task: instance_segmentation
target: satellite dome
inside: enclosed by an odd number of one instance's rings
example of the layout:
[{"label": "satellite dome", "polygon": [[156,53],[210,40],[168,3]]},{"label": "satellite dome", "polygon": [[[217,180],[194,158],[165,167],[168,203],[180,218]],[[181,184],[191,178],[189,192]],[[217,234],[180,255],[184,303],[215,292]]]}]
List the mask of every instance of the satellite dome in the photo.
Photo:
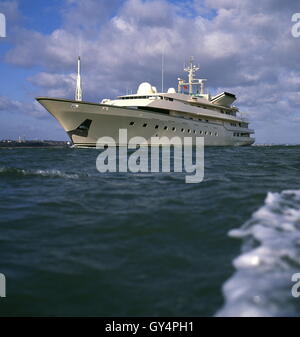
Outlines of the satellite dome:
[{"label": "satellite dome", "polygon": [[173,88],[169,88],[167,92],[168,93],[176,93],[176,90]]},{"label": "satellite dome", "polygon": [[140,84],[138,88],[137,94],[140,95],[145,95],[154,94],[153,89],[150,83],[146,82],[144,82]]},{"label": "satellite dome", "polygon": [[157,93],[157,88],[154,86],[152,86],[152,93]]}]

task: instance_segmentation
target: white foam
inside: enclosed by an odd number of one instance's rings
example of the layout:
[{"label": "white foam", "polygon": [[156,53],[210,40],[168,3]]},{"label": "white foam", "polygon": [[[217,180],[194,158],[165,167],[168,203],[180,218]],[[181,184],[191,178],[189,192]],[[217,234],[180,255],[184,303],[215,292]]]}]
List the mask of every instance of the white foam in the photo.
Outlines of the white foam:
[{"label": "white foam", "polygon": [[253,214],[251,218],[242,228],[230,231],[229,236],[243,239],[242,254],[232,261],[237,272],[223,285],[223,292],[225,299],[225,303],[222,309],[217,312],[216,316],[271,316],[300,315],[296,307],[300,303],[291,294],[291,276],[296,272],[300,272],[300,190],[287,190],[280,193],[268,193],[264,205]]},{"label": "white foam", "polygon": [[16,168],[0,167],[0,173],[6,173],[26,175],[34,175],[48,177],[58,177],[72,179],[78,179],[80,175],[76,174],[69,174],[56,169],[45,170],[39,169],[35,170],[23,169]]},{"label": "white foam", "polygon": [[63,172],[59,170],[51,169],[53,170],[39,170],[27,171],[23,170],[24,172],[24,174],[34,174],[43,176],[54,177],[59,177],[73,179],[77,179],[80,177],[76,174],[68,174]]}]

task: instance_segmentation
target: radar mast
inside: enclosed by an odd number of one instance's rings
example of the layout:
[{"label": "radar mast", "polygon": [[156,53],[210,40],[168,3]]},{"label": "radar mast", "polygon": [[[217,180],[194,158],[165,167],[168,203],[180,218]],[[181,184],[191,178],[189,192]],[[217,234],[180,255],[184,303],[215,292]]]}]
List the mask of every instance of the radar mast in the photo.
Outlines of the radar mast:
[{"label": "radar mast", "polygon": [[[188,81],[186,84],[183,79],[179,78],[178,79],[178,92],[182,94],[182,87],[189,90],[189,95],[201,95],[205,95],[204,87],[204,83],[207,79],[198,79],[194,78],[195,73],[200,69],[199,67],[193,64],[194,62],[194,56],[190,58],[189,66],[184,66],[184,71],[188,72]],[[198,89],[196,94],[193,91],[194,86],[200,86],[200,93]]]},{"label": "radar mast", "polygon": [[77,65],[77,79],[75,95],[75,100],[78,101],[82,101],[82,97],[81,80],[81,60],[79,55]]}]

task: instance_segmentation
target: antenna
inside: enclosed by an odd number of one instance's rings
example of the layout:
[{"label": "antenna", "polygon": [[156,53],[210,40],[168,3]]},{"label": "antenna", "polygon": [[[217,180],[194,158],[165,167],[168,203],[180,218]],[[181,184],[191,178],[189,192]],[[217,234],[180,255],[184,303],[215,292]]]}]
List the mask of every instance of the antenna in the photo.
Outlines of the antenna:
[{"label": "antenna", "polygon": [[75,95],[75,100],[78,101],[82,101],[82,97],[81,80],[81,74],[80,76],[81,70],[81,60],[79,55],[77,65],[77,79]]},{"label": "antenna", "polygon": [[161,91],[163,94],[164,90],[164,50],[163,48],[162,55],[162,75],[161,73],[162,77],[162,84],[161,82],[162,89]]}]

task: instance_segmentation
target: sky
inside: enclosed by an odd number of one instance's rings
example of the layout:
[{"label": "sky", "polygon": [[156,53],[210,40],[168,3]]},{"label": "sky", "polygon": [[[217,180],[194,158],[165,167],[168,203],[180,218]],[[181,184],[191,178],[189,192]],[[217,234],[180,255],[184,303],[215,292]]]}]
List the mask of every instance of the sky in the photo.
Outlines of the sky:
[{"label": "sky", "polygon": [[197,77],[208,79],[207,91],[214,95],[221,91],[233,92],[238,98],[235,103],[250,121],[254,129],[257,143],[275,143],[300,144],[300,38],[294,38],[291,32],[293,26],[292,17],[294,13],[300,13],[300,0],[294,0],[189,0],[0,0],[0,12],[6,16],[6,38],[0,38],[0,139],[16,139],[20,136],[29,139],[45,139],[68,140],[67,136],[57,121],[35,101],[35,97],[42,96],[74,98],[77,56],[81,54],[82,62],[83,99],[88,101],[99,102],[104,98],[112,98],[130,91],[136,92],[138,85],[146,81],[161,89],[161,60],[163,50],[165,57],[165,88],[177,86],[177,78],[186,76],[182,67],[192,55],[200,68]]}]

